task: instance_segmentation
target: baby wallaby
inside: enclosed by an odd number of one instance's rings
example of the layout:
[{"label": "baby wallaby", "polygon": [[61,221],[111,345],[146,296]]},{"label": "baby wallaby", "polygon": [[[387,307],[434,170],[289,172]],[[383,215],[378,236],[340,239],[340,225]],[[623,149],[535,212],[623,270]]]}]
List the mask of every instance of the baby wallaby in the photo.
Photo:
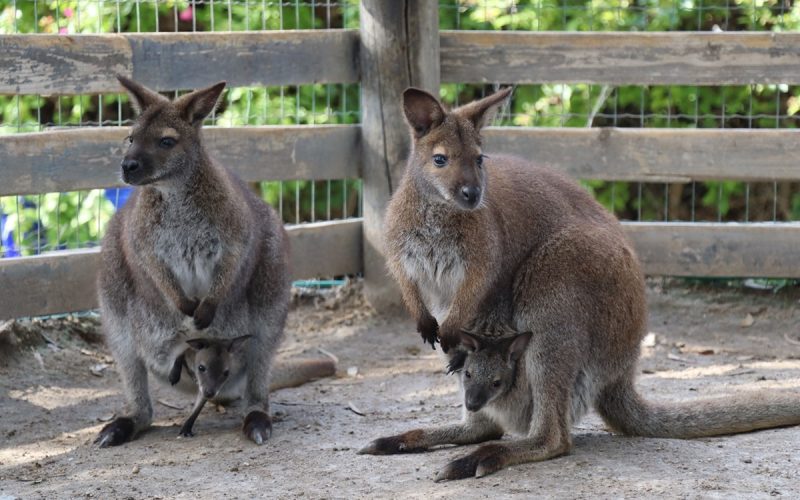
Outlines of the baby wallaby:
[{"label": "baby wallaby", "polygon": [[461,366],[454,365],[455,359],[451,359],[448,371],[459,373],[464,395],[464,407],[467,411],[476,412],[508,393],[515,384],[518,362],[525,350],[531,337],[532,333],[528,332],[496,340],[481,339],[466,332],[461,332],[461,341],[466,351]]},{"label": "baby wallaby", "polygon": [[130,130],[127,149],[120,165],[122,180],[136,188],[128,201],[112,218],[102,244],[102,259],[98,282],[99,297],[106,338],[123,381],[127,406],[118,417],[103,428],[96,441],[102,447],[123,444],[150,425],[153,413],[148,387],[148,374],[167,381],[175,359],[184,349],[185,320],[208,338],[226,341],[249,334],[248,347],[241,355],[244,367],[237,382],[227,381],[218,397],[245,399],[243,433],[259,445],[272,434],[269,413],[269,375],[272,358],[282,338],[288,308],[290,285],[287,236],[278,215],[229,169],[213,160],[205,149],[201,128],[205,117],[213,111],[226,84],[222,82],[171,100],[121,75],[119,82],[126,88],[138,115]]},{"label": "baby wallaby", "polygon": [[[544,460],[569,452],[572,447],[571,428],[593,405],[611,428],[629,435],[681,438],[721,435],[800,423],[800,393],[767,391],[679,404],[654,404],[644,399],[634,388],[640,344],[647,330],[647,312],[644,279],[636,255],[619,222],[577,183],[558,172],[512,156],[484,153],[481,130],[510,95],[510,88],[449,111],[429,93],[411,88],[404,93],[404,111],[412,136],[412,149],[401,185],[391,198],[386,217],[386,250],[388,265],[425,340],[433,344],[438,340],[451,357],[451,370],[463,364],[461,376],[466,392],[464,422],[443,428],[421,429],[378,440],[363,448],[362,453],[384,454],[423,450],[438,444],[465,444],[497,439],[507,432],[525,437],[506,442],[488,444],[444,467],[437,479],[457,479],[488,474],[509,465]],[[477,328],[475,324],[504,324],[510,334]],[[466,355],[453,348],[461,344],[467,349]],[[483,339],[514,337],[510,342]],[[479,334],[465,337],[464,330]]]},{"label": "baby wallaby", "polygon": [[208,339],[191,339],[186,341],[188,347],[186,351],[177,358],[170,373],[169,380],[173,386],[180,380],[181,371],[185,367],[198,386],[197,398],[191,414],[182,425],[179,435],[185,437],[193,436],[192,428],[199,414],[207,401],[212,400],[218,395],[232,373],[238,373],[242,367],[241,358],[243,347],[252,335],[245,335],[230,340]]},{"label": "baby wallaby", "polygon": [[[242,373],[244,351],[250,335],[244,335],[231,340],[209,339],[190,339],[186,341],[187,349],[177,357],[169,374],[169,382],[174,386],[180,381],[182,373],[185,369],[197,386],[198,392],[196,401],[190,417],[183,423],[179,435],[183,437],[193,437],[192,428],[199,414],[207,401],[214,400],[220,393],[225,383],[231,379],[237,380]],[[313,379],[334,375],[336,368],[336,358],[295,359],[277,363],[270,387],[270,391],[300,385]]]}]

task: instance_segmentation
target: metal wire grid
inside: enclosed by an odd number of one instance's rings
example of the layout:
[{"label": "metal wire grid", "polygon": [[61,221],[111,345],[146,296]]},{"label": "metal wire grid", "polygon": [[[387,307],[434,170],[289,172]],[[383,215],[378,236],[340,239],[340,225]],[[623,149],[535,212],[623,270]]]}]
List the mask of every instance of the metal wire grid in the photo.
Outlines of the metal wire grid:
[{"label": "metal wire grid", "polygon": [[[188,31],[238,31],[353,28],[358,26],[358,2],[236,0],[185,1],[165,0],[9,0],[0,2],[0,33],[106,33]],[[37,254],[49,251],[97,246],[113,212],[127,197],[125,190],[99,190],[0,197],[0,257]],[[207,121],[206,125],[233,126],[294,124],[301,125],[358,123],[360,119],[358,84],[323,84],[229,88],[220,107]],[[75,96],[0,96],[0,134],[40,131],[55,127],[104,126],[124,126],[132,123],[133,115],[125,94]],[[331,179],[318,181],[278,181],[257,183],[263,198],[274,206],[288,225],[362,216],[361,180],[357,179]],[[176,97],[186,91],[175,91]]]},{"label": "metal wire grid", "polygon": [[[504,125],[531,126],[562,126],[796,128],[800,105],[800,88],[786,85],[760,85],[719,87],[655,86],[620,87],[553,84],[518,87],[513,105],[498,119]],[[227,0],[201,2],[165,0],[9,0],[0,3],[0,31],[18,33],[44,32],[219,31],[307,28],[352,28],[358,26],[358,2]],[[440,4],[441,28],[455,29],[556,30],[708,30],[716,26],[724,30],[793,29],[800,15],[796,6],[773,0],[718,0],[626,2],[618,0],[443,0]],[[800,220],[800,200],[796,183],[758,183],[720,182],[669,184],[585,181],[586,186],[621,218],[634,220],[745,221]],[[92,191],[2,198],[5,222],[0,256],[95,245],[120,193],[102,196]],[[355,123],[359,121],[358,85],[311,85],[230,89],[222,112],[210,117],[209,124],[222,125]],[[124,95],[112,95],[46,98],[41,96],[0,97],[0,133],[36,131],[55,126],[118,126],[128,124],[131,117]],[[361,215],[360,181],[331,180],[312,183],[295,181],[260,184],[265,198],[277,207],[288,224]],[[444,85],[442,94],[445,101],[455,105],[490,91],[492,86]],[[8,15],[32,6],[32,16]]]},{"label": "metal wire grid", "polygon": [[[785,85],[757,85],[708,87],[692,86],[621,86],[544,84],[517,86],[512,102],[496,120],[496,124],[512,126],[555,126],[578,127],[599,126],[689,128],[797,128],[800,123],[800,87]],[[440,5],[441,29],[478,29],[522,31],[641,31],[720,30],[780,31],[800,28],[800,4],[780,0],[639,0],[441,0]],[[603,204],[622,219],[641,221],[731,221],[748,222],[800,220],[800,186],[795,182],[742,182],[732,181],[677,183],[602,182],[587,180],[583,183]],[[488,85],[444,85],[442,95],[446,102],[456,105],[487,94],[499,87],[499,83]]]}]

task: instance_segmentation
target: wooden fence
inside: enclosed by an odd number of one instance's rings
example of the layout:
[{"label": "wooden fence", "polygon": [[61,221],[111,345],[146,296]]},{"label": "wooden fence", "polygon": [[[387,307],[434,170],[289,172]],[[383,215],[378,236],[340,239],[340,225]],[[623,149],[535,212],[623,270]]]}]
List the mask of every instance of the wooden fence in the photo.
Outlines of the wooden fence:
[{"label": "wooden fence", "polygon": [[[388,199],[401,177],[409,143],[399,104],[402,90],[411,85],[437,91],[440,81],[456,82],[644,84],[731,85],[758,83],[800,83],[800,34],[780,33],[524,33],[439,31],[437,2],[362,0],[359,30],[61,36],[41,35],[0,35],[0,94],[77,94],[119,92],[113,73],[124,73],[158,90],[190,89],[225,79],[233,86],[360,82],[362,122],[357,126],[332,126],[209,128],[206,135],[212,151],[225,151],[225,161],[247,180],[323,179],[362,177],[364,184],[364,219],[321,223],[291,228],[295,277],[365,273],[369,299],[382,311],[397,307],[400,301],[381,256],[381,220]],[[487,150],[504,150],[546,163],[581,178],[654,182],[683,182],[718,179],[750,181],[800,180],[800,164],[794,154],[800,134],[791,130],[726,130],[523,128],[492,127],[487,130]],[[727,276],[800,277],[800,224],[629,223],[625,225],[649,274],[685,276]],[[0,136],[0,195],[27,194],[120,186],[116,171],[125,128],[82,129]],[[79,310],[95,307],[94,286],[98,249],[0,260],[0,318]]]}]

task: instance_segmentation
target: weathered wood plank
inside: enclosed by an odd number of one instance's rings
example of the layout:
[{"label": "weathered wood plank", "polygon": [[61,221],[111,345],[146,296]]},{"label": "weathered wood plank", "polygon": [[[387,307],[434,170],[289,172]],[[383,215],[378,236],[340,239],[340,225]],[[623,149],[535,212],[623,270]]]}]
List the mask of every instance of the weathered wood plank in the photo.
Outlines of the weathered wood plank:
[{"label": "weathered wood plank", "polygon": [[130,74],[132,67],[132,52],[129,42],[121,35],[87,35],[75,36],[53,35],[0,35],[0,94],[91,94],[107,92],[121,92],[119,84],[114,77],[115,73]]},{"label": "weathered wood plank", "polygon": [[[33,257],[0,259],[0,319],[86,310],[97,307],[95,282],[99,263],[99,248],[87,250],[61,252]],[[287,227],[291,243],[293,274],[294,279],[355,274],[362,271],[361,248],[361,219]]]},{"label": "weathered wood plank", "polygon": [[711,129],[560,128],[491,127],[485,130],[487,154],[503,152],[516,155],[563,170],[577,178],[609,180],[630,180],[650,182],[687,182],[691,180],[711,180],[715,179],[760,181],[800,179],[800,165],[796,157],[797,144],[800,140],[800,132],[793,130]]},{"label": "weathered wood plank", "polygon": [[[622,224],[634,244],[647,275],[730,277],[775,277],[800,278],[800,223],[767,224],[693,223],[627,223]],[[0,319],[32,315],[40,315],[96,308],[95,278],[99,259],[99,249],[62,252],[37,257],[0,259]],[[362,223],[359,219],[291,227],[287,228],[292,242],[293,277],[300,278],[358,273],[363,271],[360,251]]]},{"label": "weathered wood plank", "polygon": [[753,83],[800,83],[800,33],[684,32],[535,32],[445,31],[441,33],[441,73],[443,82],[464,83],[498,82],[507,83],[567,83],[687,85],[739,85]]},{"label": "weathered wood plank", "polygon": [[650,275],[728,277],[759,277],[800,278],[800,223],[783,223],[779,224],[763,223],[740,224],[730,223],[624,223],[625,230],[633,242],[646,273]]},{"label": "weathered wood plank", "polygon": [[7,319],[25,316],[50,314],[91,309],[97,307],[96,288],[96,279],[99,260],[99,248],[32,257],[0,259],[0,318]]},{"label": "weathered wood plank", "polygon": [[207,85],[215,80],[226,80],[230,86],[290,85],[308,83],[354,83],[358,81],[358,32],[354,30],[289,30],[285,31],[257,32],[138,34],[125,35],[130,42],[133,54],[133,79],[158,90],[191,89]]},{"label": "weathered wood plank", "polygon": [[[222,128],[212,127],[205,129],[206,144],[212,156],[232,168],[246,181],[304,179],[331,179],[354,178],[359,177],[359,127],[348,125],[334,126],[278,126]],[[118,166],[124,151],[123,139],[128,133],[128,128],[102,127],[0,136],[0,195],[58,192],[104,187],[122,186]]]},{"label": "weathered wood plank", "polygon": [[[682,182],[719,179],[753,181],[800,180],[800,167],[793,156],[800,133],[794,130],[693,129],[613,129],[492,127],[485,130],[487,152],[515,154],[565,171],[577,178],[655,182]],[[266,180],[355,178],[359,176],[359,126],[208,128],[206,135],[209,148],[215,157],[222,159],[248,181]],[[122,155],[125,129],[107,127],[0,136],[0,195],[37,193],[120,186],[117,165]],[[382,204],[376,198],[375,205],[381,211],[388,197],[388,183],[384,178]],[[397,163],[404,164],[399,153]]]},{"label": "weathered wood plank", "polygon": [[363,236],[362,231],[363,219],[350,219],[348,220],[313,223],[294,226],[288,228],[292,247],[292,272],[294,279],[351,275],[362,272],[362,244]]},{"label": "weathered wood plank", "polygon": [[439,58],[438,7],[436,2],[421,0],[364,0],[360,2],[361,65],[362,156],[364,191],[363,205],[364,227],[365,293],[372,306],[385,314],[403,310],[401,297],[393,280],[389,278],[383,253],[383,220],[386,207],[392,193],[400,182],[410,145],[409,133],[403,119],[401,96],[406,87],[413,86],[439,93]]},{"label": "weathered wood plank", "polygon": [[122,92],[114,73],[125,74],[154,89],[162,91],[197,88],[225,79],[230,86],[290,85],[308,83],[352,83],[358,81],[358,32],[354,30],[288,30],[264,32],[168,33],[88,35],[0,35],[0,94],[89,94]]}]

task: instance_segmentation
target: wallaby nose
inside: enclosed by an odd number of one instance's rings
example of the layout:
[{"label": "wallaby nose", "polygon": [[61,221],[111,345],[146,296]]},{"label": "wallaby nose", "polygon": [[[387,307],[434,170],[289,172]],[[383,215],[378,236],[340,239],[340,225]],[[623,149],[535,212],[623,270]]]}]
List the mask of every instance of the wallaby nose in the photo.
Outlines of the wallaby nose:
[{"label": "wallaby nose", "polygon": [[477,400],[469,398],[465,400],[465,405],[467,410],[471,412],[474,412],[480,410],[481,406],[479,402]]},{"label": "wallaby nose", "polygon": [[468,203],[472,205],[476,204],[480,196],[481,191],[479,187],[469,186],[464,186],[461,190],[461,194],[463,199]]},{"label": "wallaby nose", "polygon": [[205,389],[203,392],[205,398],[209,399],[213,398],[216,394],[215,391],[209,389]]},{"label": "wallaby nose", "polygon": [[121,166],[124,172],[130,173],[138,169],[140,165],[138,161],[133,159],[124,159],[121,164]]}]

